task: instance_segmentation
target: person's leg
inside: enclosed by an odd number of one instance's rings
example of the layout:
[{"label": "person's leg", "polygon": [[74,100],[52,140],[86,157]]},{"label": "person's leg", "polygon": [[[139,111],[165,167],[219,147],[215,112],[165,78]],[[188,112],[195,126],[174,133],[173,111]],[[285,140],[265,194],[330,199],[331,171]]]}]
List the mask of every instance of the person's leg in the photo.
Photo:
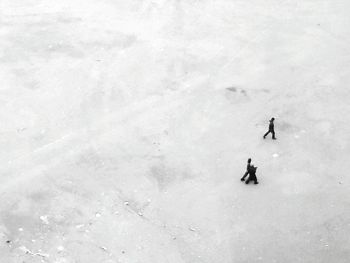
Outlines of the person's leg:
[{"label": "person's leg", "polygon": [[250,176],[249,176],[245,183],[248,184],[249,184],[250,180],[251,180]]},{"label": "person's leg", "polygon": [[271,131],[267,131],[264,135],[263,137],[265,140],[266,137],[270,132]]},{"label": "person's leg", "polygon": [[272,139],[276,140],[274,139],[276,139],[275,135],[275,131],[271,131],[272,135]]},{"label": "person's leg", "polygon": [[248,170],[243,176],[241,179],[241,182],[242,180],[243,182],[248,174]]}]

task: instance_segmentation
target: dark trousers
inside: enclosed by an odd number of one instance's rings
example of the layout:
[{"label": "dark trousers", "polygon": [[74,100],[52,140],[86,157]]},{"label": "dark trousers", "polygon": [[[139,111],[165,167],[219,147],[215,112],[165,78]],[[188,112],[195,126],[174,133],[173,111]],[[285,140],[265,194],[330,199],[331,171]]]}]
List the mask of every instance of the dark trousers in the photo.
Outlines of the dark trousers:
[{"label": "dark trousers", "polygon": [[270,133],[272,133],[272,138],[275,139],[275,134],[274,130],[269,130],[269,131],[265,133],[264,138]]},{"label": "dark trousers", "polygon": [[257,182],[257,178],[256,175],[250,175],[248,179],[246,180],[246,184],[249,184],[250,181],[254,181],[255,184],[259,183]]},{"label": "dark trousers", "polygon": [[247,176],[249,174],[247,170],[246,172],[241,179],[244,180]]}]

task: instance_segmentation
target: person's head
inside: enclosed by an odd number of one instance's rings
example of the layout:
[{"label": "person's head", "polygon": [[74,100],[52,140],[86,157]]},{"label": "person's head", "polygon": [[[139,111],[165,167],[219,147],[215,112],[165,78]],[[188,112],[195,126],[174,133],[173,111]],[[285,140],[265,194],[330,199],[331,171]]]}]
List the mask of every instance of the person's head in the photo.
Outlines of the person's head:
[{"label": "person's head", "polygon": [[273,117],[272,116],[271,121],[274,121],[276,119]]},{"label": "person's head", "polygon": [[249,158],[248,161],[248,163],[251,163],[251,158]]}]

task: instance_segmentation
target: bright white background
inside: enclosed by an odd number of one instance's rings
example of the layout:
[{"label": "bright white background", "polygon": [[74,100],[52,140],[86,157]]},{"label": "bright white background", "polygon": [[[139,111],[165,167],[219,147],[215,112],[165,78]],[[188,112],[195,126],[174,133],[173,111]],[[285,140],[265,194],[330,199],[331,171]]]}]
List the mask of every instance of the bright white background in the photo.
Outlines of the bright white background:
[{"label": "bright white background", "polygon": [[[350,24],[349,20],[350,2],[343,0],[228,0],[204,1],[158,0],[151,1],[135,0],[0,0],[0,262],[107,263],[243,263],[350,262],[350,194],[349,190],[350,116]],[[246,161],[250,156],[258,169],[259,185],[245,185],[239,180],[245,171]],[[276,117],[277,141],[262,138],[271,117]]]}]

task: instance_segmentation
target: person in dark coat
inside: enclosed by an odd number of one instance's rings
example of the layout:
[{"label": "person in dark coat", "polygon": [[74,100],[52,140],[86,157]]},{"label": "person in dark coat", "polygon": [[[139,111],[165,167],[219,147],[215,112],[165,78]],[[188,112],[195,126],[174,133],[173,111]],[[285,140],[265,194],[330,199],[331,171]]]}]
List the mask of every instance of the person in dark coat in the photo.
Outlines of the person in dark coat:
[{"label": "person in dark coat", "polygon": [[254,184],[258,184],[257,177],[256,178],[256,173],[257,167],[254,167],[252,164],[249,169],[249,176],[245,183],[248,184],[249,184],[250,181],[254,181]]},{"label": "person in dark coat", "polygon": [[275,140],[276,140],[274,128],[274,120],[276,119],[272,118],[271,118],[269,125],[269,130],[264,134],[263,138],[265,139],[268,134],[271,133],[272,133],[272,139]]},{"label": "person in dark coat", "polygon": [[249,170],[251,165],[251,158],[249,158],[247,162],[247,168],[245,173],[241,179],[241,181],[244,181],[248,174],[249,174]]}]

